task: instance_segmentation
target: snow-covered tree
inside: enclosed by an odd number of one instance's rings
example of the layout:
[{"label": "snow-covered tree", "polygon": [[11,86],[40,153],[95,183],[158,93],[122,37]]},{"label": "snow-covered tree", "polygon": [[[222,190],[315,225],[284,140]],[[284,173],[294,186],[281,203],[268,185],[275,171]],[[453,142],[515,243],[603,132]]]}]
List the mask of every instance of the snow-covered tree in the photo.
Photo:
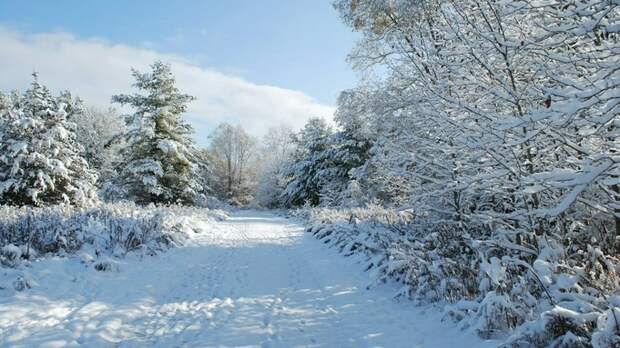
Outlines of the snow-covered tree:
[{"label": "snow-covered tree", "polygon": [[[476,299],[480,307],[454,312],[462,319],[467,312],[475,318],[473,325],[482,336],[509,330],[530,320],[542,320],[543,333],[524,330],[515,341],[541,346],[572,346],[575,342],[610,345],[620,342],[620,333],[601,328],[603,340],[589,335],[597,324],[592,318],[579,321],[562,313],[578,313],[580,319],[615,314],[617,303],[607,300],[607,294],[618,291],[618,236],[619,234],[618,92],[620,4],[600,0],[554,1],[474,1],[339,0],[334,3],[346,23],[363,36],[349,58],[364,73],[368,72],[370,85],[362,85],[339,102],[336,133],[310,151],[298,152],[290,168],[290,182],[286,192],[297,200],[288,203],[299,204],[309,200],[312,204],[349,205],[342,193],[347,182],[361,204],[373,201],[407,210],[415,217],[405,229],[395,230],[416,242],[403,251],[408,269],[397,272],[398,278],[405,274],[415,296],[449,301]],[[570,287],[563,287],[561,279],[575,279]],[[355,130],[367,128],[369,136]]]},{"label": "snow-covered tree", "polygon": [[254,185],[252,172],[254,168],[250,166],[256,142],[241,126],[234,126],[227,123],[223,123],[218,126],[210,136],[210,141],[209,150],[213,166],[214,182],[213,187],[215,192],[219,198],[234,204],[246,204],[252,200],[252,193]]},{"label": "snow-covered tree", "polygon": [[12,109],[12,102],[9,96],[0,91],[0,144],[5,143],[8,139],[4,138],[8,136],[7,130],[8,131]]},{"label": "snow-covered tree", "polygon": [[303,205],[307,203],[313,205],[318,205],[320,202],[321,193],[326,183],[329,179],[321,176],[321,172],[327,168],[329,158],[325,158],[326,153],[330,146],[330,137],[333,131],[323,118],[312,118],[306,124],[302,130],[295,136],[294,140],[296,147],[292,162],[288,167],[284,169],[284,176],[287,180],[286,188],[282,194],[284,202],[289,205]]},{"label": "snow-covered tree", "polygon": [[204,189],[197,178],[198,168],[194,143],[191,137],[193,131],[190,125],[182,119],[182,113],[186,111],[187,104],[195,98],[179,92],[169,65],[159,61],[151,65],[152,72],[142,73],[136,70],[131,71],[136,81],[134,85],[141,93],[116,95],[112,98],[112,102],[131,106],[136,109],[134,113],[126,116],[126,130],[114,141],[123,141],[124,145],[120,151],[120,160],[116,166],[117,175],[114,180],[117,190],[122,197],[129,198],[140,204],[157,203],[175,203],[192,204]]},{"label": "snow-covered tree", "polygon": [[321,192],[321,204],[334,206],[341,205],[359,205],[363,199],[359,186],[364,179],[364,167],[369,158],[369,151],[373,144],[372,115],[368,110],[365,102],[367,95],[359,90],[349,90],[341,93],[338,99],[338,109],[334,117],[339,131],[331,135],[329,141],[330,145],[322,156],[328,160],[319,175],[326,180]]},{"label": "snow-covered tree", "polygon": [[6,95],[1,91],[0,92],[0,140],[2,140],[3,134],[6,130],[7,125],[6,124],[8,120],[10,107],[11,102],[8,96]]},{"label": "snow-covered tree", "polygon": [[[208,196],[212,196],[214,193],[213,185],[214,177],[213,170],[214,170],[212,162],[213,160],[208,150],[209,149],[199,148],[196,154],[198,168],[198,172],[197,179],[203,188],[203,193]],[[207,196],[202,198],[208,198]]]},{"label": "snow-covered tree", "polygon": [[282,197],[287,204],[298,205],[305,204],[329,206],[350,205],[359,205],[363,200],[360,183],[363,178],[364,167],[369,158],[369,151],[373,142],[374,133],[372,129],[374,125],[372,121],[373,114],[367,111],[365,101],[366,95],[360,90],[343,91],[338,100],[339,107],[335,117],[337,131],[333,131],[323,119],[315,118],[310,120],[301,132],[294,137],[296,148],[286,166],[281,172],[288,181]]},{"label": "snow-covered tree", "polygon": [[65,203],[77,205],[86,205],[96,199],[94,184],[97,176],[89,167],[82,155],[83,150],[76,140],[75,124],[69,121],[71,114],[79,107],[67,92],[56,98],[52,96],[48,89],[39,83],[37,75],[33,74],[34,80],[29,88],[21,98],[14,94],[9,107],[8,117],[4,117],[4,130],[0,147],[0,201],[5,204],[18,205],[34,205],[38,206]]},{"label": "snow-covered tree", "polygon": [[[554,1],[541,6],[528,2],[528,10],[537,13],[542,30],[533,39],[536,43],[535,52],[542,58],[535,62],[535,67],[544,72],[547,82],[538,89],[547,97],[545,106],[535,116],[549,147],[555,155],[551,166],[527,178],[533,190],[548,198],[536,213],[542,218],[555,220],[570,211],[572,218],[589,225],[592,221],[605,221],[604,225],[592,231],[598,240],[607,240],[607,246],[616,245],[612,240],[620,234],[620,189],[618,182],[620,175],[620,166],[618,162],[619,142],[618,114],[620,110],[620,68],[620,38],[618,26],[620,19],[620,5],[604,1],[582,0],[565,4]],[[615,229],[615,237],[607,232],[607,228]],[[611,248],[607,252],[614,253],[616,249]]]},{"label": "snow-covered tree", "polygon": [[6,119],[5,118],[8,112],[10,106],[10,102],[9,97],[2,92],[0,90],[0,120]]},{"label": "snow-covered tree", "polygon": [[286,185],[286,180],[283,173],[284,168],[288,165],[295,150],[295,144],[292,142],[294,133],[290,127],[283,125],[270,128],[267,133],[263,138],[262,146],[260,150],[256,197],[257,204],[267,207],[276,207],[282,205],[281,197]]},{"label": "snow-covered tree", "polygon": [[108,145],[115,137],[124,132],[125,126],[123,119],[117,113],[115,109],[102,110],[92,107],[88,108],[84,107],[81,111],[73,114],[71,121],[75,123],[77,127],[76,131],[77,139],[84,149],[84,156],[88,162],[91,169],[97,171],[98,175],[98,187],[101,188],[112,179],[114,170],[113,165],[119,148],[123,144],[112,144]]}]

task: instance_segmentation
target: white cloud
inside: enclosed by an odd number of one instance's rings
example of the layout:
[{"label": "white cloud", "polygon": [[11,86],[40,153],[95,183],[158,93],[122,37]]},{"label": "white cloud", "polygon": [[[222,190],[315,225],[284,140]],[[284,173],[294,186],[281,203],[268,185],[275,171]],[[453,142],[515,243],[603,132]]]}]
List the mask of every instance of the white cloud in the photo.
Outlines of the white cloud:
[{"label": "white cloud", "polygon": [[317,102],[303,92],[265,85],[260,85],[210,69],[202,68],[179,56],[164,54],[149,49],[116,44],[96,39],[83,40],[66,33],[25,34],[0,27],[0,90],[25,89],[30,82],[30,74],[34,71],[39,72],[40,80],[54,91],[68,89],[94,106],[107,107],[113,94],[130,92],[132,81],[129,69],[133,67],[144,72],[154,60],[159,59],[171,63],[180,90],[197,97],[188,110],[188,118],[195,126],[199,142],[204,144],[207,133],[215,124],[225,121],[242,125],[253,135],[262,136],[268,127],[284,123],[300,128],[308,118],[315,116],[331,118],[335,108]]}]

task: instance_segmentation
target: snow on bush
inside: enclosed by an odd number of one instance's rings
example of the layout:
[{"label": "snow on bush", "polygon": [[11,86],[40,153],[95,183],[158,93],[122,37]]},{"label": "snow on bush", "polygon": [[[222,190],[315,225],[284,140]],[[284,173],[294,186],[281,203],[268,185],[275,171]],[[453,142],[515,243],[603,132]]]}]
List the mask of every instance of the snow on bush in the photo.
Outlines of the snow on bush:
[{"label": "snow on bush", "polygon": [[594,240],[590,240],[588,247],[578,248],[576,253],[568,253],[571,249],[560,236],[543,235],[533,242],[538,247],[530,249],[510,242],[500,233],[486,235],[473,231],[468,234],[438,223],[432,226],[422,222],[408,210],[397,210],[371,206],[367,208],[330,209],[324,208],[303,209],[291,213],[308,221],[308,230],[325,243],[336,248],[345,255],[362,254],[366,259],[368,269],[376,282],[394,281],[403,285],[397,296],[404,296],[419,302],[438,302],[445,305],[445,313],[460,323],[462,328],[473,330],[483,337],[499,337],[511,333],[505,347],[545,346],[562,347],[610,347],[619,345],[620,296],[612,295],[620,290],[617,273],[620,263],[615,256],[603,253]]},{"label": "snow on bush", "polygon": [[83,155],[84,148],[77,142],[76,125],[72,119],[83,108],[79,98],[73,98],[68,91],[55,98],[46,87],[39,83],[36,72],[31,87],[22,95],[16,92],[9,97],[0,96],[0,200],[3,204],[43,206],[57,204],[69,204],[81,206],[87,206],[97,201],[95,188],[96,174],[88,165]]},{"label": "snow on bush", "polygon": [[67,206],[58,206],[39,208],[1,206],[0,211],[0,261],[6,265],[14,265],[21,258],[29,259],[41,254],[60,254],[76,252],[86,244],[92,246],[97,254],[106,253],[120,256],[133,251],[140,251],[146,254],[154,254],[167,248],[182,243],[192,228],[190,215],[207,214],[211,217],[221,219],[223,212],[213,213],[204,209],[175,206],[165,207],[149,206],[143,207],[124,202],[125,203],[105,204],[85,210]]},{"label": "snow on bush", "polygon": [[0,250],[0,264],[11,267],[16,265],[19,261],[22,255],[21,249],[12,244],[4,245]]}]

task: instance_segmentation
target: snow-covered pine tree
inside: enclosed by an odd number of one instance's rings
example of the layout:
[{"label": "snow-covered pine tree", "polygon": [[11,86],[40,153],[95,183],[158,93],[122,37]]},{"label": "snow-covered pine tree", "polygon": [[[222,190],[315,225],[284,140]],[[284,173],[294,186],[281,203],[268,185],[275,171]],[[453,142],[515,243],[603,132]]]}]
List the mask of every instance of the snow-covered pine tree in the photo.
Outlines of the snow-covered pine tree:
[{"label": "snow-covered pine tree", "polygon": [[10,102],[10,98],[1,91],[0,92],[0,144],[3,144],[5,142],[4,138],[8,122]]},{"label": "snow-covered pine tree", "polygon": [[325,180],[321,192],[321,204],[330,206],[345,205],[358,205],[361,199],[358,187],[359,181],[364,179],[358,173],[362,168],[369,158],[369,152],[373,142],[369,124],[369,114],[363,99],[367,96],[356,89],[342,92],[338,99],[338,108],[335,115],[335,120],[340,130],[331,136],[326,151],[321,157],[328,159],[319,175]]},{"label": "snow-covered pine tree", "polygon": [[1,90],[0,93],[0,117],[1,119],[8,108],[9,104],[9,99]]},{"label": "snow-covered pine tree", "polygon": [[204,189],[198,180],[197,153],[191,135],[193,131],[190,125],[183,120],[181,114],[187,110],[187,104],[195,98],[179,92],[169,65],[157,60],[151,67],[152,71],[147,74],[132,69],[132,74],[136,81],[133,85],[145,94],[117,95],[112,97],[112,101],[124,105],[129,105],[137,109],[134,113],[126,116],[127,130],[115,140],[124,141],[126,145],[121,149],[119,162],[116,166],[117,175],[114,181],[122,196],[141,204],[156,203],[172,203],[193,204]]},{"label": "snow-covered pine tree", "polygon": [[283,170],[285,179],[288,179],[285,190],[281,195],[286,204],[299,205],[307,203],[314,205],[330,206],[347,205],[359,205],[358,199],[361,193],[359,187],[358,176],[354,171],[361,168],[367,161],[372,143],[369,120],[369,115],[359,101],[365,96],[352,90],[343,92],[338,100],[339,106],[335,119],[339,129],[334,133],[323,119],[317,118],[309,120],[302,131],[294,138],[296,147],[291,163]]},{"label": "snow-covered pine tree", "polygon": [[307,203],[313,205],[318,205],[320,202],[320,196],[325,180],[321,177],[320,172],[326,168],[326,162],[327,158],[324,157],[329,146],[329,139],[332,131],[324,119],[318,118],[314,118],[309,120],[299,134],[295,136],[296,151],[293,157],[293,161],[289,167],[284,169],[284,176],[288,181],[285,189],[283,193],[283,201],[290,205],[302,205]]},{"label": "snow-covered pine tree", "polygon": [[9,97],[0,91],[0,140],[2,139],[2,135],[4,130],[5,130],[5,125],[6,119],[8,116],[8,114],[10,103]]},{"label": "snow-covered pine tree", "polygon": [[97,198],[94,186],[96,176],[82,156],[82,148],[76,141],[75,124],[68,121],[69,113],[75,110],[70,94],[66,93],[57,98],[53,97],[47,88],[39,83],[35,72],[33,82],[22,98],[14,93],[10,101],[8,116],[4,117],[3,138],[0,144],[0,202],[4,204],[19,205],[33,205],[38,206],[65,203],[81,206],[88,204]]}]

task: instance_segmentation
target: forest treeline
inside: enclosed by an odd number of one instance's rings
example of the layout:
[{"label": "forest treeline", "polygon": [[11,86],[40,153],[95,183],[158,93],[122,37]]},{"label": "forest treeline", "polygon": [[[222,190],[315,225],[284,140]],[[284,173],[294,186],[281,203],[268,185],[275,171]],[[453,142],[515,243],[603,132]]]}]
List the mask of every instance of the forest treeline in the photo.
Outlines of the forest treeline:
[{"label": "forest treeline", "polygon": [[208,201],[224,201],[238,206],[252,203],[257,193],[258,175],[285,159],[293,131],[287,126],[271,128],[261,143],[240,126],[224,123],[216,127],[206,140],[210,145],[205,148],[197,147],[193,128],[182,116],[194,97],[178,91],[169,65],[159,61],[151,65],[151,71],[145,73],[133,70],[135,93],[114,95],[111,101],[130,113],[122,114],[116,109],[101,110],[91,106],[67,90],[55,96],[39,80],[39,76],[35,73],[30,87],[24,92],[14,91],[9,94],[0,93],[0,203],[5,205],[41,207],[62,204],[80,207],[91,206],[100,202],[131,201],[140,205],[155,204],[175,204],[205,206]]}]

